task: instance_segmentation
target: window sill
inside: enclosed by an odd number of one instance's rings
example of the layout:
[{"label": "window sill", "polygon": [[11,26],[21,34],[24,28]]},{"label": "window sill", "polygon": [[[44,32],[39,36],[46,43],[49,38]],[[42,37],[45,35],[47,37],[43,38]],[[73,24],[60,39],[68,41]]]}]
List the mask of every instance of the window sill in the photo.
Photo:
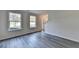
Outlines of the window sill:
[{"label": "window sill", "polygon": [[23,29],[8,29],[9,32],[19,31]]},{"label": "window sill", "polygon": [[36,27],[30,27],[30,29],[36,29]]}]

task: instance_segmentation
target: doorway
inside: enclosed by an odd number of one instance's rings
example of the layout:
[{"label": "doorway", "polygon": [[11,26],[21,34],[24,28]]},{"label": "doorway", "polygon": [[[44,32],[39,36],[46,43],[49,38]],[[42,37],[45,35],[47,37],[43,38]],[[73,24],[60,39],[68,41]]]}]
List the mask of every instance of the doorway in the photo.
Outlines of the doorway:
[{"label": "doorway", "polygon": [[46,15],[41,15],[42,21],[42,32],[46,31],[45,30],[45,25],[47,24],[48,20],[48,14],[44,14]]}]

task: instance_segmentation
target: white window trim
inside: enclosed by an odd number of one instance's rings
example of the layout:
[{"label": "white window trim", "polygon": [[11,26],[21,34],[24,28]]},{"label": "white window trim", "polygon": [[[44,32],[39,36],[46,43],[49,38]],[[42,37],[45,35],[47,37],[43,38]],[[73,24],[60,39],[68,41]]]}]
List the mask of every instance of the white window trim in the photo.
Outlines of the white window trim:
[{"label": "white window trim", "polygon": [[[8,12],[10,13],[21,14],[21,28],[11,29],[13,28],[8,27],[8,31],[10,31],[10,32],[22,30],[22,14],[21,13],[13,12]],[[10,27],[10,17],[9,19],[10,14],[8,14],[9,16],[8,15],[9,21],[8,19],[9,25]]]},{"label": "white window trim", "polygon": [[[28,17],[33,16],[36,18],[35,21],[35,27],[31,27],[31,25],[30,25],[30,29],[33,29],[37,27],[37,17],[35,15],[31,15]],[[30,21],[28,22],[30,23]],[[29,19],[30,19],[30,18],[29,17]]]}]

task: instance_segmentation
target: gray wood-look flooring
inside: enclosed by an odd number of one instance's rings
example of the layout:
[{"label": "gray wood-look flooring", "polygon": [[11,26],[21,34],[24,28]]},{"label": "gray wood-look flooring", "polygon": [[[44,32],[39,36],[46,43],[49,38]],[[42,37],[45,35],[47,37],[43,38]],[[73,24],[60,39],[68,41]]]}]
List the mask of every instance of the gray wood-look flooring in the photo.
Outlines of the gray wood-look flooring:
[{"label": "gray wood-look flooring", "polygon": [[2,41],[0,41],[0,48],[79,48],[79,43],[72,41],[62,38],[55,36],[49,35],[42,32],[37,32],[39,33],[35,33],[23,36],[15,38]]}]

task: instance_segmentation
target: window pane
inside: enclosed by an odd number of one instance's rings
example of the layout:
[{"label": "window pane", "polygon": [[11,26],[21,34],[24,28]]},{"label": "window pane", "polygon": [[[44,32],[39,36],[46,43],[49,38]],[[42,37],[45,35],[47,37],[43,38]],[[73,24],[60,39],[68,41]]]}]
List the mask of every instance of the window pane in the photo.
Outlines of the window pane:
[{"label": "window pane", "polygon": [[30,23],[30,27],[32,28],[37,26],[36,25],[35,23]]},{"label": "window pane", "polygon": [[16,28],[16,22],[10,22],[10,26],[8,27],[12,28]]},{"label": "window pane", "polygon": [[13,28],[21,29],[21,22],[10,22],[10,26],[8,27]]},{"label": "window pane", "polygon": [[35,22],[36,21],[36,17],[34,16],[30,16],[30,21],[34,21]]},{"label": "window pane", "polygon": [[9,13],[9,17],[10,19],[8,20],[13,21],[21,21],[21,14],[13,13]]},{"label": "window pane", "polygon": [[21,22],[16,22],[16,28],[17,28],[21,29]]}]

